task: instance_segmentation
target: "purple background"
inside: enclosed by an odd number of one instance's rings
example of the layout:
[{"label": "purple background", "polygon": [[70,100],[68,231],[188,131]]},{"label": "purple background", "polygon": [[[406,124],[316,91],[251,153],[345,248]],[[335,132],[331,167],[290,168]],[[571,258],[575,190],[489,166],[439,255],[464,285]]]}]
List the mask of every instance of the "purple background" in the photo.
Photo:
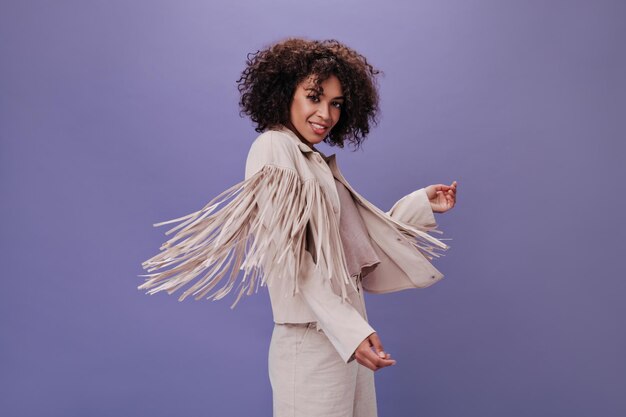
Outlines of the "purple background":
[{"label": "purple background", "polygon": [[241,180],[248,146],[256,136],[249,121],[238,116],[236,81],[247,54],[284,37],[337,38],[365,54],[386,75],[380,79],[382,118],[361,152],[322,147],[326,153],[337,152],[342,171],[355,188],[384,210],[409,191],[433,183],[459,181],[459,203],[452,212],[436,216],[453,249],[435,264],[447,277],[430,289],[367,297],[369,317],[398,364],[376,373],[380,416],[593,416],[626,416],[626,280],[617,260],[624,248],[625,62],[626,3],[618,1],[316,1],[141,1],[3,1],[0,5],[0,192],[2,283],[0,298],[0,414],[4,416],[271,416],[271,391],[267,374],[267,352],[273,324],[266,290],[229,309],[233,296],[222,302],[179,301],[163,293],[151,297],[138,290],[141,262],[157,252],[166,231],[151,224],[195,211],[224,188]]}]

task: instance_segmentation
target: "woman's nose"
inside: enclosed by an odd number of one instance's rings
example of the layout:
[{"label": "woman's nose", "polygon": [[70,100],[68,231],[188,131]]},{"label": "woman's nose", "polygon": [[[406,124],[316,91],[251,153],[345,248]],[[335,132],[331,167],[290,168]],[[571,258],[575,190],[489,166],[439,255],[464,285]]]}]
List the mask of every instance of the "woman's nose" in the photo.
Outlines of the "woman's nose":
[{"label": "woman's nose", "polygon": [[318,115],[324,119],[325,121],[329,119],[329,116],[330,112],[328,106],[324,104],[321,104],[318,108]]}]

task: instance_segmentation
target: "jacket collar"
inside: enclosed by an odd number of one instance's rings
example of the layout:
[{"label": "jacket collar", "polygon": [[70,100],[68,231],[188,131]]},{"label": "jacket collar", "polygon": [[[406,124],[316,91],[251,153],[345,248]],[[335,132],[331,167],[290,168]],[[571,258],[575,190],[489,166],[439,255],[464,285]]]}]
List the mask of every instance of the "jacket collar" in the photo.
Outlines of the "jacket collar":
[{"label": "jacket collar", "polygon": [[323,153],[312,146],[305,143],[301,141],[299,137],[292,131],[288,128],[282,125],[276,126],[276,130],[286,133],[296,144],[302,153],[306,153],[311,152],[320,154],[324,160],[328,163],[335,158],[335,154],[330,154],[332,155],[327,156]]}]

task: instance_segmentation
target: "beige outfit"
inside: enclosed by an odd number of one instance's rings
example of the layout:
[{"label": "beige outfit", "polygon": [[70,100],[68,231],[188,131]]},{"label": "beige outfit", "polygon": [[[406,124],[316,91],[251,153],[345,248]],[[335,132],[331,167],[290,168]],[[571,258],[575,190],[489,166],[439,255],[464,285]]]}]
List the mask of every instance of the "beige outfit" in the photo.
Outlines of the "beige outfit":
[{"label": "beige outfit", "polygon": [[[416,190],[396,202],[388,212],[383,212],[356,192],[339,171],[333,154],[327,157],[303,142],[286,127],[263,132],[252,144],[246,163],[245,179],[219,195],[200,210],[182,217],[155,224],[181,223],[165,234],[177,233],[161,246],[161,252],[141,265],[150,272],[139,289],[147,289],[149,294],[166,290],[170,295],[190,283],[178,300],[194,294],[195,298],[222,299],[237,285],[234,307],[243,295],[253,294],[259,286],[267,285],[275,323],[288,325],[275,327],[270,354],[270,376],[278,394],[275,398],[278,409],[300,416],[350,415],[350,398],[365,408],[361,415],[355,408],[354,415],[375,416],[375,406],[367,405],[373,394],[373,376],[354,360],[354,350],[373,330],[367,321],[361,292],[383,293],[430,286],[444,277],[429,261],[449,247],[427,232],[439,232],[424,189]],[[341,213],[349,206],[360,216],[347,215],[344,219],[360,219],[362,227],[360,237],[348,246],[342,240],[342,234],[359,230],[352,225],[345,230],[340,227]],[[317,411],[340,403],[338,414]],[[365,273],[361,282],[352,278],[360,266]],[[348,193],[352,201],[352,205],[340,204]],[[312,322],[320,331],[310,331]]]}]

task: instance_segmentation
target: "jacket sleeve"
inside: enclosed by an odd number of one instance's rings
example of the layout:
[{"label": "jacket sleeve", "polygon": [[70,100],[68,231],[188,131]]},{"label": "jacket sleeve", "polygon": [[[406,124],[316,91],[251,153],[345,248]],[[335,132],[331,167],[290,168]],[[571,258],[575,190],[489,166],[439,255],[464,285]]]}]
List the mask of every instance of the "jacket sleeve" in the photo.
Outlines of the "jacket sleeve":
[{"label": "jacket sleeve", "polygon": [[388,215],[401,222],[426,230],[433,229],[437,227],[436,221],[431,206],[424,188],[420,188],[397,201],[387,213]]},{"label": "jacket sleeve", "polygon": [[[224,297],[238,284],[237,298],[230,308],[235,307],[243,294],[250,295],[267,281],[267,277],[274,279],[293,277],[298,268],[296,254],[300,250],[305,221],[302,216],[303,202],[296,198],[302,187],[287,146],[282,140],[273,141],[272,132],[266,132],[255,140],[250,149],[244,180],[232,186],[213,199],[200,210],[182,217],[155,224],[155,226],[172,223],[180,223],[165,234],[177,233],[160,247],[161,252],[141,264],[148,272],[157,271],[143,276],[148,278],[138,289],[147,289],[150,295],[164,290],[171,294],[187,284],[191,284],[179,298],[180,302],[193,293],[197,301],[205,296],[219,284],[224,283],[209,295],[208,299],[218,300]],[[243,276],[238,279],[243,269]]]},{"label": "jacket sleeve", "polygon": [[301,295],[314,314],[320,326],[333,346],[344,361],[348,363],[355,359],[354,352],[361,342],[375,331],[350,303],[342,301],[340,296],[333,292],[331,280],[321,274],[320,270],[315,268],[312,256],[308,251],[303,251],[303,266],[299,286]]}]

